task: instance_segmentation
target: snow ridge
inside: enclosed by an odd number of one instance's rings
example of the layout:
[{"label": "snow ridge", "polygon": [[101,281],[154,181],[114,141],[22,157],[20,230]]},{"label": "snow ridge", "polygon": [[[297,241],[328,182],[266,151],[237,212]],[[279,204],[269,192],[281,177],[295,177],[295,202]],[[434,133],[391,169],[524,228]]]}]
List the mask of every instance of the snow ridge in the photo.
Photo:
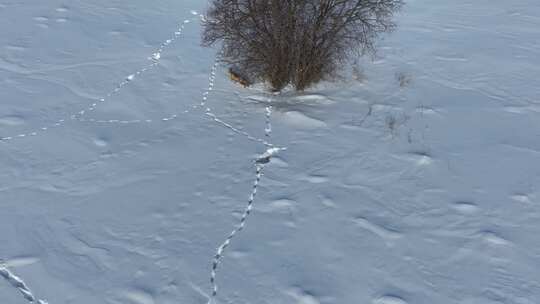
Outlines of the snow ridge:
[{"label": "snow ridge", "polygon": [[23,280],[10,271],[4,264],[0,263],[0,274],[9,284],[18,289],[23,296],[29,303],[34,304],[48,304],[46,301],[38,299],[34,296],[32,292]]}]

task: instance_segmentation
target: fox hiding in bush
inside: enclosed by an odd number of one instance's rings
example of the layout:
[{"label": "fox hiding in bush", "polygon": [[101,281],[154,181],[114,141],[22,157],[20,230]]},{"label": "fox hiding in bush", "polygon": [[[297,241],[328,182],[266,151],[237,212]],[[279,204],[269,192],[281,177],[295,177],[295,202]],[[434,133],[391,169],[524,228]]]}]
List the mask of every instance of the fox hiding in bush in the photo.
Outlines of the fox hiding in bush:
[{"label": "fox hiding in bush", "polygon": [[231,79],[247,87],[255,81],[268,82],[273,91],[279,91],[291,84],[296,90],[303,90],[325,79],[332,79],[352,56],[375,51],[374,43],[380,34],[394,29],[395,24],[392,20],[393,15],[403,4],[403,0],[212,0],[204,22],[203,45],[209,46],[220,41],[223,54],[220,60],[236,68],[229,71]]},{"label": "fox hiding in bush", "polygon": [[248,87],[252,85],[252,82],[246,77],[241,74],[242,73],[233,68],[229,68],[229,71],[228,69],[230,80],[231,80],[243,86],[244,87]]}]

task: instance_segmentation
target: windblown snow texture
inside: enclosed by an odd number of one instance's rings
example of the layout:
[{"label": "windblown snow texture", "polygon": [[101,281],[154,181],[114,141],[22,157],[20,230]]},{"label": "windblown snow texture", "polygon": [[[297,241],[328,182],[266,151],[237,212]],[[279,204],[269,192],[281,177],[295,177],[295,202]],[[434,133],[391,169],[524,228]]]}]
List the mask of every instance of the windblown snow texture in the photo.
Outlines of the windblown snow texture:
[{"label": "windblown snow texture", "polygon": [[358,58],[340,77],[340,82],[326,82],[306,92],[269,95],[259,86],[247,89],[229,82],[216,49],[200,47],[201,15],[207,5],[205,1],[86,1],[0,1],[0,299],[0,303],[18,304],[117,303],[142,304],[193,303],[264,303],[485,304],[489,303],[530,304],[540,300],[540,225],[540,119],[539,52],[540,4],[531,0],[507,2],[409,0],[397,18],[398,30],[380,40],[376,58]]}]

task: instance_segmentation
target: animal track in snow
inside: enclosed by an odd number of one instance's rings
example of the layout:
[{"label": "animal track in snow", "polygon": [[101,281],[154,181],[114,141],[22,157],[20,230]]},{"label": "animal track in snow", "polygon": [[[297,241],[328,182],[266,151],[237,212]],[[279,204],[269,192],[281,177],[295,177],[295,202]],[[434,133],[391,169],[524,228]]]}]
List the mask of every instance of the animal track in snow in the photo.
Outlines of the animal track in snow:
[{"label": "animal track in snow", "polygon": [[2,263],[0,263],[0,276],[4,278],[10,285],[19,290],[19,291],[28,302],[32,304],[47,304],[47,302],[43,300],[37,299],[29,288],[24,281],[13,273]]},{"label": "animal track in snow", "polygon": [[271,119],[272,109],[273,109],[271,105],[269,106],[267,106],[265,110],[266,110],[266,123],[265,134],[268,138],[271,135],[272,131]]},{"label": "animal track in snow", "polygon": [[222,244],[218,248],[213,260],[210,280],[212,287],[212,294],[208,301],[208,304],[213,303],[217,295],[218,289],[216,282],[217,268],[218,270],[219,263],[223,256],[225,249],[230,245],[231,241],[235,235],[244,229],[248,217],[251,213],[253,205],[258,189],[259,184],[262,177],[263,170],[266,164],[270,162],[271,158],[284,149],[272,147],[268,149],[255,160],[255,165],[256,169],[255,180],[253,184],[252,191],[249,198],[248,203],[245,209],[238,226],[234,229]]},{"label": "animal track in snow", "polygon": [[[252,141],[261,143],[268,147],[274,147],[274,145],[264,139],[252,135],[245,131],[241,130],[226,122],[213,113],[210,107],[206,107],[206,103],[210,92],[214,87],[219,57],[217,57],[209,77],[209,84],[208,89],[204,92],[202,100],[198,105],[193,105],[191,109],[187,109],[179,113],[169,115],[160,119],[155,120],[149,119],[124,120],[120,119],[112,119],[104,120],[92,118],[83,118],[87,113],[95,110],[99,103],[103,103],[109,98],[116,94],[125,86],[147,71],[156,66],[161,58],[164,49],[172,43],[182,34],[185,24],[190,23],[193,19],[186,19],[174,33],[173,37],[164,41],[156,51],[148,59],[152,61],[151,64],[128,76],[103,98],[91,104],[85,109],[81,110],[74,114],[70,115],[70,119],[81,122],[104,124],[115,124],[122,125],[173,121],[178,118],[181,114],[185,114],[193,110],[200,108],[205,108],[205,115],[217,124],[229,129],[238,134],[243,136]],[[40,128],[31,132],[10,136],[0,137],[0,143],[10,141],[14,139],[34,136],[54,128],[62,126],[66,123],[67,119],[61,119],[50,125]],[[270,121],[271,109],[269,107],[266,118],[266,127],[265,132],[268,138],[271,132],[271,126]],[[201,19],[205,19],[203,15],[199,14],[195,11],[191,11],[191,14],[196,16]]]},{"label": "animal track in snow", "polygon": [[[214,114],[206,104],[208,97],[214,86],[219,57],[217,57],[209,77],[209,85],[207,90],[203,93],[203,97],[200,103],[183,112],[187,113],[191,110],[202,108],[206,116],[218,124],[257,143],[261,143],[268,149],[253,162],[256,168],[255,181],[245,210],[238,225],[218,248],[212,264],[211,278],[212,292],[209,302],[216,298],[217,292],[216,276],[219,263],[226,249],[235,235],[245,228],[247,219],[251,212],[264,167],[276,154],[285,149],[276,146],[265,139],[259,138],[224,121]],[[88,107],[69,116],[69,119],[61,119],[51,124],[29,132],[12,136],[0,137],[0,142],[6,142],[14,139],[35,136],[56,127],[61,127],[69,120],[83,122],[117,124],[151,123],[155,120],[101,120],[90,118],[83,118],[86,114],[95,110],[99,103],[103,103],[109,98],[118,93],[121,89],[144,73],[157,65],[165,48],[175,41],[182,33],[185,24],[191,22],[190,18],[186,19],[171,38],[162,43],[158,49],[148,58],[152,63],[129,75],[102,98],[91,103]],[[13,287],[17,288],[31,304],[46,304],[45,301],[37,299],[23,281],[7,269],[4,265],[0,263],[0,275],[6,279]],[[138,293],[130,293],[125,296],[131,300],[143,304],[153,303],[153,299]],[[272,130],[271,121],[272,107],[268,106],[266,110],[265,123],[265,134],[268,139],[271,135]],[[95,139],[94,144],[101,147],[108,146],[107,140],[102,139]],[[164,122],[177,119],[180,112],[158,120]],[[16,125],[15,120],[4,119],[3,124]],[[204,19],[205,17],[192,10],[192,14]],[[285,203],[274,203],[279,208],[283,207]],[[64,13],[64,9],[56,9],[60,13]],[[49,20],[39,19],[35,21],[44,22]],[[62,22],[65,18],[58,18],[57,21]],[[310,125],[313,125],[315,120],[313,118]],[[306,117],[304,123],[310,119]]]},{"label": "animal track in snow", "polygon": [[267,141],[253,136],[247,132],[239,129],[224,121],[218,118],[215,114],[208,112],[205,114],[212,119],[215,122],[225,127],[238,134],[243,136],[252,141],[261,143],[268,147],[274,147],[274,145]]},{"label": "animal track in snow", "polygon": [[249,198],[248,203],[239,223],[239,224],[230,234],[226,239],[218,248],[213,261],[212,266],[211,277],[210,281],[212,285],[212,293],[211,297],[207,303],[213,303],[213,301],[217,295],[218,289],[216,282],[216,276],[219,263],[224,254],[224,250],[230,245],[231,241],[236,234],[243,230],[246,224],[246,221],[252,210],[254,201],[256,196],[260,180],[262,176],[262,172],[265,166],[261,164],[256,164],[256,177],[254,182],[252,191]]},{"label": "animal track in snow", "polygon": [[[214,89],[217,70],[219,63],[219,54],[216,58],[209,77],[209,83],[208,87],[204,93],[201,102],[175,114],[169,114],[168,116],[158,119],[146,119],[128,120],[114,119],[102,120],[91,118],[82,118],[76,119],[80,122],[104,124],[116,124],[123,125],[160,122],[169,122],[178,119],[181,115],[186,114],[198,109],[204,109],[204,114],[214,122],[252,141],[261,143],[268,147],[274,147],[274,145],[264,139],[252,135],[248,132],[241,130],[226,122],[213,113],[211,108],[207,104],[208,99],[210,92]],[[266,115],[266,129],[265,129],[267,137],[269,137],[271,132],[271,126],[270,122],[271,108]],[[159,58],[159,53],[157,53],[152,56]],[[127,81],[130,81],[132,75],[127,77]]]},{"label": "animal track in snow", "polygon": [[[132,74],[128,75],[126,79],[119,83],[103,97],[91,103],[90,105],[74,114],[70,115],[70,120],[81,120],[84,115],[96,109],[99,103],[103,103],[109,98],[116,94],[124,87],[133,80],[159,64],[159,59],[162,53],[165,49],[167,47],[178,39],[181,35],[186,24],[192,21],[190,19],[185,19],[181,24],[177,30],[173,33],[172,37],[163,42],[153,54],[148,59],[152,62]],[[60,119],[49,125],[28,132],[10,136],[0,136],[0,143],[10,141],[19,138],[23,138],[37,135],[57,127],[63,126],[68,119]],[[35,20],[41,22],[47,21],[49,19],[45,17],[36,17]]]}]

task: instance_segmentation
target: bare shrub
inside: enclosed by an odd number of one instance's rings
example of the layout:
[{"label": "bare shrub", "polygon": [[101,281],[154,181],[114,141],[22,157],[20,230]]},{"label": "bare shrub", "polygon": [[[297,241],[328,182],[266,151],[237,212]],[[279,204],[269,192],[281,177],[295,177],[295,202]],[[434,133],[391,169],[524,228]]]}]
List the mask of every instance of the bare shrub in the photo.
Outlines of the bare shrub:
[{"label": "bare shrub", "polygon": [[374,51],[374,41],[382,33],[392,30],[395,26],[391,16],[403,5],[402,0],[213,0],[207,14],[203,36],[203,45],[209,46],[218,42],[222,43],[222,60],[234,67],[249,79],[256,81],[266,81],[271,85],[272,89],[278,91],[291,84],[298,90],[302,90],[326,78],[331,78],[352,54],[361,54]]}]

